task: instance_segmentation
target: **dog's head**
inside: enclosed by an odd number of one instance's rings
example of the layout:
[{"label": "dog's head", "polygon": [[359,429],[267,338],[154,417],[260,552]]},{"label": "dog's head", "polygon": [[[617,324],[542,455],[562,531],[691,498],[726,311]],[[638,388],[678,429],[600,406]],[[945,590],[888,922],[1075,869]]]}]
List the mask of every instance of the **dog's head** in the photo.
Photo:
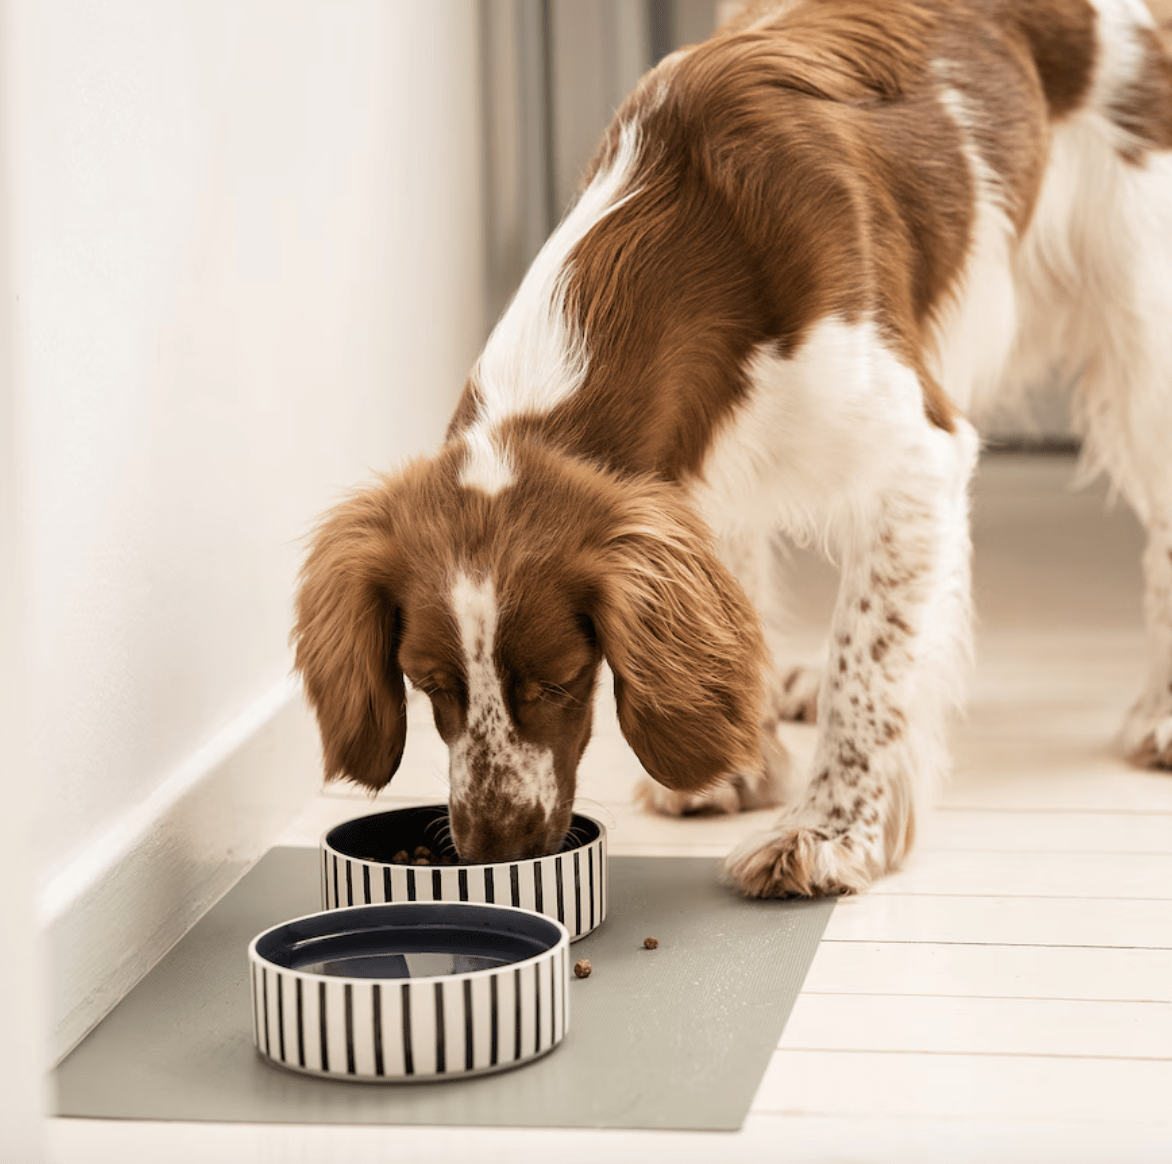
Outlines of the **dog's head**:
[{"label": "dog's head", "polygon": [[376,790],[387,783],[400,763],[406,736],[405,677],[430,698],[436,724],[450,751],[450,810],[453,838],[462,858],[479,861],[515,859],[557,851],[570,824],[578,764],[590,736],[594,692],[602,659],[612,668],[621,730],[650,775],[669,787],[697,791],[724,774],[758,762],[758,714],[764,653],[756,613],[712,551],[708,534],[672,486],[646,479],[618,479],[582,462],[528,447],[510,449],[510,477],[496,489],[470,485],[462,471],[470,453],[458,442],[338,505],[321,523],[307,560],[297,601],[296,662],[321,729],[327,778],[348,778]]}]

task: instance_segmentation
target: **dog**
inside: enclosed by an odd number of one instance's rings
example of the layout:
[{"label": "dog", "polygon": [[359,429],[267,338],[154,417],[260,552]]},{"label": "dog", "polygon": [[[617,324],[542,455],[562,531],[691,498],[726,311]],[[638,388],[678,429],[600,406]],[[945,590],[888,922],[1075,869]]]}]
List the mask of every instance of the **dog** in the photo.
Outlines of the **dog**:
[{"label": "dog", "polygon": [[[1134,763],[1172,768],[1172,66],[1147,9],[1132,0],[795,0],[750,4],[711,39],[665,58],[617,111],[573,205],[536,258],[469,375],[441,449],[347,497],[315,529],[296,598],[296,663],[322,732],[325,772],[377,790],[391,778],[405,749],[405,679],[427,695],[450,756],[450,829],[463,859],[502,862],[557,850],[567,832],[601,664],[609,664],[621,731],[652,780],[648,801],[663,812],[784,804],[776,829],[733,850],[726,873],[749,896],[857,894],[905,858],[923,802],[949,768],[943,728],[961,693],[970,624],[969,486],[980,442],[970,418],[994,397],[1060,371],[1078,378],[1075,411],[1089,467],[1107,472],[1147,528],[1144,573],[1151,670],[1120,737]],[[778,535],[825,544],[842,567],[825,668],[820,675],[786,664],[772,556]],[[812,769],[797,787],[775,729],[779,719],[814,714],[820,731]]]}]

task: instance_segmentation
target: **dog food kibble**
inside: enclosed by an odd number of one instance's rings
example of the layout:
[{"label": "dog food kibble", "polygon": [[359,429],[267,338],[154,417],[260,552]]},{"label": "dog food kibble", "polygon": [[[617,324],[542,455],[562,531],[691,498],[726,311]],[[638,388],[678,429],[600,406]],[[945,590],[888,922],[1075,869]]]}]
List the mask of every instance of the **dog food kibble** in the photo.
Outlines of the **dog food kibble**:
[{"label": "dog food kibble", "polygon": [[592,971],[591,962],[587,959],[579,959],[573,967],[575,976],[580,979],[589,977]]},{"label": "dog food kibble", "polygon": [[648,937],[644,939],[643,945],[646,949],[651,950],[658,948],[659,942],[657,938],[653,937]]},{"label": "dog food kibble", "polygon": [[420,866],[442,865],[451,866],[459,864],[458,859],[454,854],[445,854],[441,855],[421,845],[416,847],[413,853],[409,853],[405,850],[398,851],[391,859],[391,863],[398,864]]}]

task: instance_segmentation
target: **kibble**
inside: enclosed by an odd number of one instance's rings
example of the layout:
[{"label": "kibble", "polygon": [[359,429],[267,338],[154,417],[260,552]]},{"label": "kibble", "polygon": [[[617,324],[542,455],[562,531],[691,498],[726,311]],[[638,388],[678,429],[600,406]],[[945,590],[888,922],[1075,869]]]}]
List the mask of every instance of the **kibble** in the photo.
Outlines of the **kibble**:
[{"label": "kibble", "polygon": [[575,963],[573,968],[575,976],[581,980],[590,976],[592,972],[592,968],[590,960],[586,959],[580,959]]},{"label": "kibble", "polygon": [[419,845],[410,853],[405,849],[397,851],[391,859],[391,863],[404,865],[423,866],[454,866],[460,863],[454,852],[438,853],[423,845]]},{"label": "kibble", "polygon": [[648,937],[644,939],[643,945],[645,949],[652,950],[658,948],[659,942],[656,937]]}]

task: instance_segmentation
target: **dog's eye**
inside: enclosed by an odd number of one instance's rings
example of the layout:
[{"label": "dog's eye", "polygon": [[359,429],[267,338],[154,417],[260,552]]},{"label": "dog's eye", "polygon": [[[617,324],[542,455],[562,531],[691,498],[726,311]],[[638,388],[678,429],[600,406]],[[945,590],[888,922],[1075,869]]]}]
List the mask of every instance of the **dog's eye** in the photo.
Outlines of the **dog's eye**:
[{"label": "dog's eye", "polygon": [[517,685],[517,696],[521,702],[532,704],[547,698],[548,694],[548,685],[540,681],[532,680],[526,680]]},{"label": "dog's eye", "polygon": [[459,688],[457,683],[446,676],[430,675],[413,682],[414,686],[432,699],[459,699]]},{"label": "dog's eye", "polygon": [[565,704],[577,702],[577,697],[563,684],[545,680],[530,680],[520,683],[518,690],[518,696],[521,701],[528,704],[545,703]]}]

